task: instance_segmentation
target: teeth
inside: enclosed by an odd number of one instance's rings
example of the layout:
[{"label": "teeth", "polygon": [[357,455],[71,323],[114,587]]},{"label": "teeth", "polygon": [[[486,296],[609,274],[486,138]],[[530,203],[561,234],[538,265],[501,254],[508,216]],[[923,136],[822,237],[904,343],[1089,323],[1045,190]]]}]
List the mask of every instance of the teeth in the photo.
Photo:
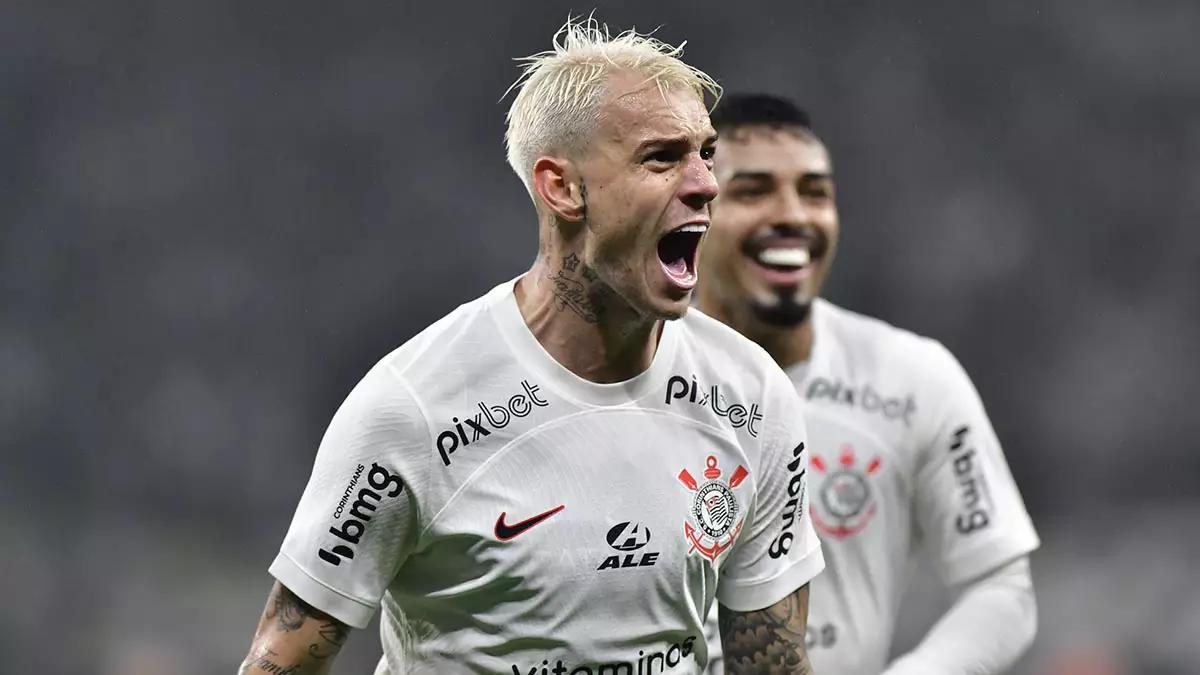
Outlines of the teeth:
[{"label": "teeth", "polygon": [[768,248],[760,252],[757,257],[758,261],[765,264],[781,266],[801,267],[810,263],[810,255],[807,248]]},{"label": "teeth", "polygon": [[701,234],[705,233],[709,226],[700,224],[694,224],[692,225],[686,225],[681,227],[677,230],[678,232],[701,233]]}]

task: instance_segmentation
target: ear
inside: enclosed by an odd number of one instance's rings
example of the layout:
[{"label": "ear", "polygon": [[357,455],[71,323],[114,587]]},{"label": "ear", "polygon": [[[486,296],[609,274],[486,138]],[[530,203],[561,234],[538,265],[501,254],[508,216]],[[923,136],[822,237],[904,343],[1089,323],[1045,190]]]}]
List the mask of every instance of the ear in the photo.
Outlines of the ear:
[{"label": "ear", "polygon": [[542,156],[536,160],[533,169],[534,190],[546,205],[558,218],[571,222],[583,221],[586,211],[586,205],[580,187],[577,172],[570,160],[549,156]]}]

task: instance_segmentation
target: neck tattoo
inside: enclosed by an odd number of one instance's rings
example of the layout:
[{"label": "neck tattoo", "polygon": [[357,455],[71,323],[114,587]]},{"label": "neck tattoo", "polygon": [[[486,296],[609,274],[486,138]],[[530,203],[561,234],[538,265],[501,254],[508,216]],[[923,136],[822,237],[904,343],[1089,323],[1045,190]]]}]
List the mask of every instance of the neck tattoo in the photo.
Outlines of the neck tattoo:
[{"label": "neck tattoo", "polygon": [[580,276],[590,284],[598,278],[594,272],[580,261],[575,252],[563,258],[561,268],[546,275],[552,284],[551,291],[556,298],[555,307],[560,311],[572,311],[587,322],[594,324],[599,322],[602,310],[589,294],[587,286],[581,281]]}]

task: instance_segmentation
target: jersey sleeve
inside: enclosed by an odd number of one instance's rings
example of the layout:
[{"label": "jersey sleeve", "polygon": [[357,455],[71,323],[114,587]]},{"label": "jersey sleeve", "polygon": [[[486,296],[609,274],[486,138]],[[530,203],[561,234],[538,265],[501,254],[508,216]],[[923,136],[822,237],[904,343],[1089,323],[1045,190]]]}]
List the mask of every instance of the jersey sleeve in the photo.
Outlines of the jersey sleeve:
[{"label": "jersey sleeve", "polygon": [[321,442],[311,474],[281,548],[268,571],[286,587],[313,606],[354,627],[365,628],[379,605],[384,592],[399,570],[419,534],[418,492],[428,466],[428,428],[414,393],[394,370],[383,362],[370,371],[337,410]]},{"label": "jersey sleeve", "polygon": [[737,542],[720,569],[716,596],[721,604],[736,611],[754,611],[769,607],[806,584],[825,567],[822,551],[808,515],[807,470],[810,454],[806,446],[807,435],[799,396],[784,374],[779,370],[764,396],[763,430],[760,460],[754,470],[757,474],[755,498]]},{"label": "jersey sleeve", "polygon": [[927,372],[928,397],[934,403],[918,456],[914,508],[917,526],[944,582],[956,586],[1037,549],[1039,540],[979,395],[965,371],[952,354],[937,342]]}]

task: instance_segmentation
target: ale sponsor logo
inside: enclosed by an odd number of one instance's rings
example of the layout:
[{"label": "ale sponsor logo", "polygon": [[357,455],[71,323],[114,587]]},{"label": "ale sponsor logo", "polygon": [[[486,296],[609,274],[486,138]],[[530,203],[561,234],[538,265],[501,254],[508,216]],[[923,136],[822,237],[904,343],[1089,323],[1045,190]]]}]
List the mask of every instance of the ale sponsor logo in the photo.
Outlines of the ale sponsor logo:
[{"label": "ale sponsor logo", "polygon": [[608,545],[618,553],[605,558],[596,569],[599,571],[613,569],[622,569],[648,567],[654,566],[661,554],[657,551],[642,551],[650,542],[650,531],[643,524],[626,521],[613,526],[607,533],[606,538]]}]

